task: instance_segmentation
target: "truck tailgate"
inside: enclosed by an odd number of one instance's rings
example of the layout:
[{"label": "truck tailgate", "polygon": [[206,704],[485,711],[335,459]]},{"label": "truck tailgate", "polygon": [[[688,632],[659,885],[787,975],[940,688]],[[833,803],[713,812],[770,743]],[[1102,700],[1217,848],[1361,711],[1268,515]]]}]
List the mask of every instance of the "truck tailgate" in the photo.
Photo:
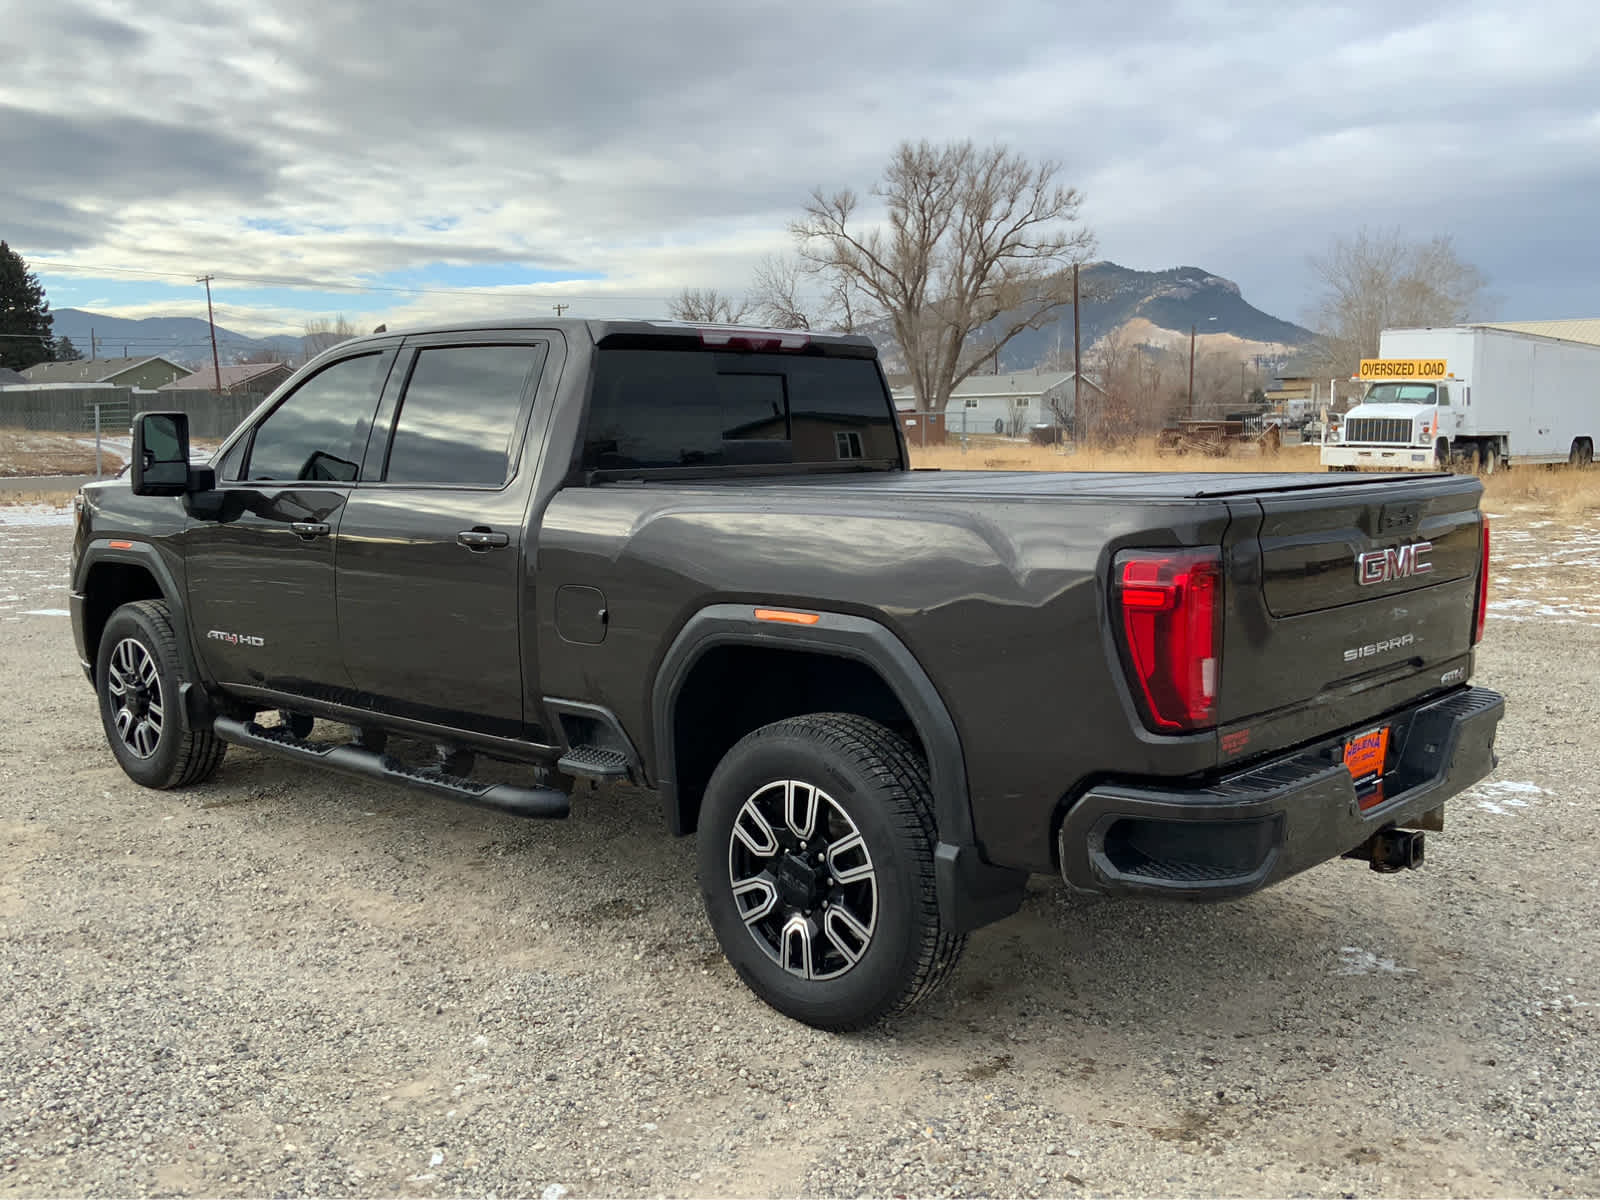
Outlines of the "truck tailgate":
[{"label": "truck tailgate", "polygon": [[1476,479],[1441,476],[1416,479],[1375,478],[1365,485],[1310,488],[1230,500],[1238,526],[1230,537],[1232,558],[1219,697],[1224,758],[1248,755],[1367,720],[1424,694],[1456,685],[1469,674],[1482,532]]}]

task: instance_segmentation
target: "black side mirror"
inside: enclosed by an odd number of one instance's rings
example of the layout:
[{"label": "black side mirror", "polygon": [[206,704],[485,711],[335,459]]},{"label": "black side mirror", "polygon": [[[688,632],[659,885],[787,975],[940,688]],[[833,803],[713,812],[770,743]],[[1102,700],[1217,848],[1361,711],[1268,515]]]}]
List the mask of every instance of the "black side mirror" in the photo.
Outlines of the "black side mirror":
[{"label": "black side mirror", "polygon": [[190,490],[188,415],[181,412],[151,412],[138,415],[133,432],[133,460],[131,466],[132,492],[137,495],[182,495]]}]

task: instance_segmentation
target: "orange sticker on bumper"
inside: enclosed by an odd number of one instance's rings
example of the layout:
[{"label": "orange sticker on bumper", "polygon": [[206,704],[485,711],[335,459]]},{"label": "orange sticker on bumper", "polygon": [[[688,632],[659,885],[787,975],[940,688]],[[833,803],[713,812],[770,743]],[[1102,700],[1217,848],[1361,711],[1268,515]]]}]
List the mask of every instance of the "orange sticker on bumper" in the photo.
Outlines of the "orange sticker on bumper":
[{"label": "orange sticker on bumper", "polygon": [[1386,727],[1368,731],[1346,741],[1343,756],[1344,763],[1354,779],[1359,780],[1382,773],[1386,759],[1390,730]]}]

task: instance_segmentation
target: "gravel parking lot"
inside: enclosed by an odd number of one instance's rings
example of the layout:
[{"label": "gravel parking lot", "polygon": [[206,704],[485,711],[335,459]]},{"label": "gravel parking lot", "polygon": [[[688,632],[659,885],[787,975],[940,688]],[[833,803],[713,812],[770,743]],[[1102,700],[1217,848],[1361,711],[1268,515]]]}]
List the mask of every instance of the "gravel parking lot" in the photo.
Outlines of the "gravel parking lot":
[{"label": "gravel parking lot", "polygon": [[0,953],[6,996],[0,1039],[0,1194],[179,1195],[1024,1195],[1574,1195],[1600,1192],[1600,977],[1593,789],[1600,710],[1600,522],[1508,514],[1497,520],[1496,602],[1478,679],[1508,694],[1497,775],[1452,806],[1421,871],[1382,877],[1348,861],[1328,864],[1263,895],[1210,908],[1093,901],[1038,879],[1021,913],[976,935],[951,987],[909,1019],[870,1035],[829,1036],[783,1020],[752,998],[721,959],[698,906],[691,844],[668,839],[652,799],[624,788],[587,793],[567,823],[529,823],[332,777],[233,749],[215,781],[185,794],[141,791],[113,765],[71,646],[63,584],[69,533],[63,517],[39,507],[0,509]]}]

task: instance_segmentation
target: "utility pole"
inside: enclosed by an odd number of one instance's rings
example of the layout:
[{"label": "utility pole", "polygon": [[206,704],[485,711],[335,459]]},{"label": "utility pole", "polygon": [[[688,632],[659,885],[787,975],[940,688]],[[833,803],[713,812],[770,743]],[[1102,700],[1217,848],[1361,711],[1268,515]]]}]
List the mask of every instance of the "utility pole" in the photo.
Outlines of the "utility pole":
[{"label": "utility pole", "polygon": [[196,281],[205,283],[208,306],[208,322],[210,326],[210,335],[212,344],[216,391],[220,394],[222,390],[220,379],[220,368],[217,347],[210,284],[214,277],[209,274],[201,277],[197,277]]},{"label": "utility pole", "polygon": [[558,303],[552,306],[558,317],[561,317],[570,306],[569,304],[562,303]]},{"label": "utility pole", "polygon": [[1080,438],[1086,428],[1081,407],[1081,367],[1079,301],[1079,263],[1073,262],[1073,312],[1074,334],[1074,358],[1073,419]]},{"label": "utility pole", "polygon": [[91,326],[91,362],[97,358],[97,347],[95,331],[93,326]]},{"label": "utility pole", "polygon": [[1196,325],[1192,324],[1191,329],[1191,340],[1189,358],[1187,406],[1187,416],[1192,419],[1194,415],[1193,399],[1194,395],[1194,372]]}]

